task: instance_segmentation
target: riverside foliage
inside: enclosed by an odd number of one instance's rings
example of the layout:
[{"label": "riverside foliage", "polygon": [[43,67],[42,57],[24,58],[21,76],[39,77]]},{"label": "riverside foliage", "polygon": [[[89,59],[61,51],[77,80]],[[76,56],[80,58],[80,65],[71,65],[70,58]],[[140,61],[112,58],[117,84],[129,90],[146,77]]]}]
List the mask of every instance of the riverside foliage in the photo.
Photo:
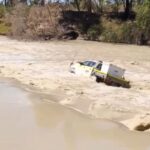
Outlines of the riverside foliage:
[{"label": "riverside foliage", "polygon": [[67,36],[72,36],[74,32],[78,33],[82,38],[90,40],[94,40],[107,42],[124,43],[145,45],[150,43],[150,0],[116,0],[112,1],[96,0],[68,0],[61,2],[54,2],[50,1],[46,3],[46,0],[33,0],[29,1],[23,0],[19,1],[15,0],[11,0],[5,1],[0,5],[0,30],[1,34],[6,34],[12,36],[21,38],[34,39],[44,39],[48,40],[54,38],[58,38],[60,39]]}]

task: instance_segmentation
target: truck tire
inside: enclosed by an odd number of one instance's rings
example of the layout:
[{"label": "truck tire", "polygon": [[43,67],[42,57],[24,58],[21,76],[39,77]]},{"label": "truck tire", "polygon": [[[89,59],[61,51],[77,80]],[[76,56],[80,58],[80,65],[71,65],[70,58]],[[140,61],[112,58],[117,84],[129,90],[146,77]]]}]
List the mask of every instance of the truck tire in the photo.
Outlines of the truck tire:
[{"label": "truck tire", "polygon": [[113,81],[109,78],[108,77],[105,81],[105,84],[111,86],[113,85]]},{"label": "truck tire", "polygon": [[102,78],[98,77],[96,77],[96,82],[98,83],[102,82]]}]

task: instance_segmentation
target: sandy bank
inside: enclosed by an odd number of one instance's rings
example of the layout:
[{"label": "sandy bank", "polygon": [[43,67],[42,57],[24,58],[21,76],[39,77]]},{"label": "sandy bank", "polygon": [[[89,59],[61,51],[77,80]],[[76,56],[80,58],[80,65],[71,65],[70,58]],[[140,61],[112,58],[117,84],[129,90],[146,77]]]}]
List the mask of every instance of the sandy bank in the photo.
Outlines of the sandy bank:
[{"label": "sandy bank", "polygon": [[[123,45],[118,45],[85,41],[77,41],[59,42],[55,41],[51,42],[21,42],[9,39],[5,37],[0,37],[0,76],[14,78],[24,84],[29,85],[44,93],[49,94],[52,98],[51,100],[57,101],[57,102],[77,109],[87,114],[93,115],[94,117],[101,118],[106,118],[118,121],[123,123],[131,129],[134,129],[138,125],[142,123],[146,124],[150,122],[150,113],[149,109],[150,105],[150,57],[150,48],[145,46]],[[98,84],[91,78],[86,78],[73,75],[68,72],[68,68],[71,61],[76,60],[84,60],[86,59],[96,59],[109,61],[126,69],[126,78],[131,81],[132,87],[131,89],[127,89],[107,86],[103,84]]]}]

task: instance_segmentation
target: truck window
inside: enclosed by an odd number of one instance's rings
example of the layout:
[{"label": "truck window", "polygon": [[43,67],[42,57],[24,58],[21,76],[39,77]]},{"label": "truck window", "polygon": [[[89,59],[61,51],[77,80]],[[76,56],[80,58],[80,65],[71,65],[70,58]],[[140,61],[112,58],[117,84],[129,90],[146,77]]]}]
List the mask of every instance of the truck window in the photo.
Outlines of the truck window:
[{"label": "truck window", "polygon": [[99,70],[101,70],[102,66],[101,62],[100,64],[97,65],[99,66],[95,67]]},{"label": "truck window", "polygon": [[90,61],[88,65],[88,66],[92,67],[96,65],[96,63],[91,61]]},{"label": "truck window", "polygon": [[86,61],[82,63],[84,64],[83,65],[92,67],[95,66],[96,63],[92,61]]}]

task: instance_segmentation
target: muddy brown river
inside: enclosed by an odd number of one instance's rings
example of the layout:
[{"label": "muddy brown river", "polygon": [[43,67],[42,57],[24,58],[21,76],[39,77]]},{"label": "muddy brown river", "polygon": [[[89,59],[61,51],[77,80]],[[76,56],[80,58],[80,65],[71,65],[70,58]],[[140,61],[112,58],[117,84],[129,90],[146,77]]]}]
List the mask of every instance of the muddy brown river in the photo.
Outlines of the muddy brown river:
[{"label": "muddy brown river", "polygon": [[148,133],[136,132],[132,132],[122,125],[106,120],[98,120],[92,119],[87,116],[81,114],[77,112],[59,105],[42,99],[38,96],[34,96],[34,95],[27,92],[10,82],[2,81],[0,83],[0,150],[150,150],[150,136]]}]

